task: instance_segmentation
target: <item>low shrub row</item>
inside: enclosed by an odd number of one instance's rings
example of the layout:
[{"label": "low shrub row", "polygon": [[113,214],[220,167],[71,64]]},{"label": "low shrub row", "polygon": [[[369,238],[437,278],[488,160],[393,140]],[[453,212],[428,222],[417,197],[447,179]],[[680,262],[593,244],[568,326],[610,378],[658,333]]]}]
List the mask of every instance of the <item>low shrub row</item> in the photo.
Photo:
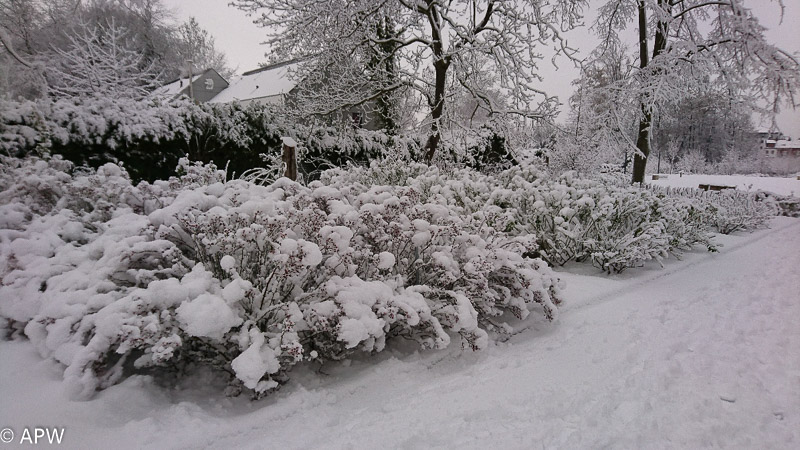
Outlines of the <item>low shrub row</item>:
[{"label": "low shrub row", "polygon": [[631,187],[612,177],[597,180],[579,179],[570,171],[555,179],[533,168],[516,166],[491,176],[464,169],[442,169],[396,161],[381,161],[367,167],[332,170],[323,175],[322,182],[362,190],[373,184],[395,184],[411,187],[419,192],[424,200],[448,205],[466,214],[482,210],[490,206],[499,207],[512,218],[503,227],[509,235],[536,236],[538,249],[531,256],[540,257],[552,265],[563,265],[572,261],[589,261],[606,272],[620,272],[653,259],[660,261],[671,254],[677,256],[696,245],[701,245],[712,251],[717,250],[711,238],[713,232],[726,233],[763,227],[777,212],[772,202],[762,201],[755,195],[733,191],[703,193],[697,191]]},{"label": "low shrub row", "polygon": [[231,393],[246,390],[259,397],[284,383],[291,368],[302,361],[336,361],[358,352],[380,352],[393,337],[414,340],[423,348],[444,348],[455,336],[465,348],[484,349],[492,334],[512,332],[511,324],[534,313],[543,320],[553,320],[562,299],[560,282],[549,266],[587,260],[606,272],[617,272],[700,245],[714,249],[710,233],[760,228],[775,211],[768,201],[737,193],[700,193],[629,187],[612,180],[580,180],[571,173],[552,179],[530,168],[514,167],[490,176],[467,169],[446,169],[386,160],[364,167],[330,170],[306,186],[282,178],[264,187],[244,180],[226,181],[226,174],[214,166],[180,160],[180,177],[134,185],[124,168],[108,163],[95,170],[78,167],[61,158],[3,158],[0,168],[0,311],[5,335],[25,334],[45,357],[53,357],[66,366],[65,378],[78,396],[84,398],[131,373],[168,370],[181,373],[200,363],[229,373]]},{"label": "low shrub row", "polygon": [[316,182],[306,187],[284,179],[265,187],[239,180],[224,182],[224,175],[212,166],[182,164],[183,177],[133,186],[124,170],[110,163],[94,171],[77,171],[64,159],[5,159],[0,175],[0,208],[3,214],[0,310],[8,334],[24,332],[45,357],[52,357],[66,365],[65,378],[77,395],[84,398],[134,372],[163,368],[180,371],[201,363],[230,372],[233,390],[246,389],[260,396],[286,380],[289,369],[302,360],[339,360],[355,352],[381,351],[389,338],[402,337],[417,341],[424,348],[443,348],[457,335],[466,347],[477,349],[487,346],[490,332],[508,333],[511,318],[524,319],[532,312],[553,321],[561,299],[558,279],[544,261],[526,256],[537,251],[535,237],[506,234],[511,216],[497,206],[469,212],[427,199],[412,187],[388,185],[357,189]]}]

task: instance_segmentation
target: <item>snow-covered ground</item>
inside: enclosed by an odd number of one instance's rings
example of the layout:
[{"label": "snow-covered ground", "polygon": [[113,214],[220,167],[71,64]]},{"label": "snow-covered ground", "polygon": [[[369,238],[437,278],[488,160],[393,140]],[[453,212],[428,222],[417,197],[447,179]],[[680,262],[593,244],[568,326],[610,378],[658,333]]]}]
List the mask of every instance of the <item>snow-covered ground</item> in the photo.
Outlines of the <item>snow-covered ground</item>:
[{"label": "snow-covered ground", "polygon": [[784,195],[800,196],[800,181],[796,176],[792,177],[767,177],[736,175],[705,175],[695,174],[689,175],[669,174],[665,180],[661,174],[659,180],[652,180],[651,174],[647,176],[646,182],[661,186],[684,187],[689,187],[696,188],[701,184],[707,184],[727,186],[736,186],[737,190],[750,191],[754,191],[761,190],[773,192],[777,194]]},{"label": "snow-covered ground", "polygon": [[800,448],[800,223],[798,219],[776,218],[771,229],[745,235],[720,237],[721,253],[690,253],[682,261],[668,260],[665,268],[647,267],[609,278],[584,265],[561,270],[569,285],[559,321],[554,324],[537,323],[508,340],[480,352],[451,350],[413,353],[394,347],[376,357],[323,368],[321,373],[300,369],[280,392],[258,402],[223,397],[212,378],[200,374],[179,389],[159,387],[150,377],[133,377],[83,403],[67,400],[60,381],[62,369],[52,361],[42,361],[28,342],[0,342],[0,427],[15,430],[18,440],[23,427],[66,427],[62,445],[68,448],[596,448]]}]

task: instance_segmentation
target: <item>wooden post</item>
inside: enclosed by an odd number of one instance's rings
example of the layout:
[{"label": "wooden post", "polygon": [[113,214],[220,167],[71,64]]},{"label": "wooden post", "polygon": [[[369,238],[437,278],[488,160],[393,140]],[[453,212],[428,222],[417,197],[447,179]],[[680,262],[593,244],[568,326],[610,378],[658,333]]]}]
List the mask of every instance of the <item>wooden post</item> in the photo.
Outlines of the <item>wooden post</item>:
[{"label": "wooden post", "polygon": [[296,151],[297,143],[291,137],[282,137],[283,145],[283,153],[282,160],[286,167],[284,176],[296,182],[297,178],[297,170]]}]

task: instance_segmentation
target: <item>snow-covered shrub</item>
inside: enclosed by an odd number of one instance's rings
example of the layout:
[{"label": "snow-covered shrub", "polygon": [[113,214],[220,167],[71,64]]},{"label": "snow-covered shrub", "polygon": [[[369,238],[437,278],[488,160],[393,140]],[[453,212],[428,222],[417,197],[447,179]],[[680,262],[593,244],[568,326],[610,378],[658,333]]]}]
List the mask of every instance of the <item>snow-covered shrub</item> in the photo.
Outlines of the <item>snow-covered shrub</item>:
[{"label": "snow-covered shrub", "polygon": [[394,161],[331,171],[307,186],[283,179],[264,187],[242,180],[226,181],[225,173],[212,166],[182,160],[176,178],[133,186],[127,172],[111,163],[94,170],[78,168],[62,159],[4,159],[0,169],[0,206],[5,224],[0,230],[0,316],[5,334],[26,333],[42,354],[66,364],[65,378],[84,397],[132,372],[162,368],[185,370],[198,363],[230,372],[233,389],[246,388],[261,396],[285,380],[291,367],[304,360],[338,360],[357,352],[378,352],[395,336],[415,340],[424,348],[442,348],[457,334],[464,347],[485,348],[491,332],[506,333],[513,317],[523,319],[532,312],[552,321],[561,300],[559,281],[545,262],[589,261],[605,271],[616,272],[701,244],[713,249],[708,228],[715,226],[722,231],[763,226],[772,204],[737,192],[707,193],[637,188],[606,180],[582,180],[569,173],[554,179],[530,168],[512,168],[490,176],[469,169],[437,168]]},{"label": "snow-covered shrub", "polygon": [[756,196],[752,194],[733,192],[721,192],[716,195],[711,194],[707,198],[709,202],[709,207],[714,208],[714,224],[719,232],[723,234],[728,234],[738,231],[750,231],[766,227],[766,223],[778,213],[775,206],[756,200]]},{"label": "snow-covered shrub", "polygon": [[6,155],[41,154],[49,147],[50,141],[45,116],[40,110],[40,105],[36,102],[28,100],[17,102],[0,98],[0,151]]},{"label": "snow-covered shrub", "polygon": [[667,218],[665,225],[665,231],[669,238],[670,252],[679,257],[683,250],[688,250],[697,245],[701,245],[711,252],[715,252],[719,249],[713,241],[710,233],[712,216],[713,212],[702,203],[690,201],[680,197],[666,195],[655,193],[662,205],[660,209],[669,212],[663,213]]},{"label": "snow-covered shrub", "polygon": [[[3,258],[0,311],[6,333],[22,329],[44,356],[55,358],[66,366],[65,379],[82,398],[119,380],[128,373],[159,367],[182,369],[201,363],[228,371],[236,383],[260,395],[279,385],[293,365],[306,359],[339,360],[357,351],[380,352],[390,338],[400,336],[418,341],[424,349],[448,346],[452,334],[459,334],[465,347],[485,348],[490,331],[507,332],[509,317],[525,318],[534,310],[552,321],[560,298],[558,280],[543,261],[524,257],[536,245],[533,237],[512,237],[503,232],[511,216],[496,207],[465,215],[443,203],[425,202],[413,187],[383,186],[356,189],[313,182],[308,188],[285,179],[266,187],[239,180],[224,182],[224,175],[214,167],[182,162],[183,177],[132,186],[125,171],[109,163],[96,171],[78,170],[58,158],[49,161],[27,159],[2,170],[3,207],[21,211],[12,227],[0,230]],[[41,199],[31,194],[53,192]]]},{"label": "snow-covered shrub", "polygon": [[60,158],[55,158],[50,161],[45,161],[38,158],[19,159],[0,156],[0,208],[2,212],[2,227],[9,229],[19,229],[23,224],[27,223],[36,215],[44,215],[53,210],[58,202],[65,193],[66,187],[71,181],[72,164]]},{"label": "snow-covered shrub", "polygon": [[108,162],[125,163],[136,179],[147,178],[152,179],[168,175],[177,163],[178,159],[191,149],[186,145],[188,133],[186,115],[198,107],[188,102],[162,104],[152,101],[96,96],[59,99],[55,101],[44,99],[33,102],[4,102],[1,106],[6,109],[0,118],[0,145],[6,154],[15,156],[57,154],[78,165],[88,165],[98,167]]},{"label": "snow-covered shrub", "polygon": [[[44,356],[51,356],[67,366],[65,377],[78,392],[85,395],[114,382],[148,348],[179,342],[180,331],[171,317],[177,304],[171,303],[165,286],[176,283],[194,267],[201,272],[172,242],[158,238],[146,213],[171,202],[173,198],[157,194],[195,187],[198,181],[207,182],[214,168],[187,165],[186,177],[134,188],[126,172],[114,164],[107,164],[95,171],[73,169],[71,164],[57,158],[48,161],[32,159],[8,159],[0,177],[3,190],[0,194],[3,209],[22,211],[13,223],[0,229],[0,248],[3,264],[0,268],[0,316],[6,333],[17,333],[22,329]],[[178,287],[173,295],[186,295],[186,289]],[[204,292],[214,287],[211,282],[203,284]]]},{"label": "snow-covered shrub", "polygon": [[584,242],[585,252],[589,254],[594,265],[608,272],[621,272],[627,268],[640,265],[645,261],[653,259],[660,261],[668,256],[669,248],[669,236],[666,232],[666,220],[662,220],[658,204],[643,191],[639,191],[635,189],[614,193],[601,199],[592,215],[592,232]]},{"label": "snow-covered shrub", "polygon": [[[236,275],[252,286],[254,298],[247,301],[245,318],[267,334],[285,319],[278,311],[297,307],[313,332],[303,339],[306,329],[299,329],[302,343],[324,358],[339,359],[355,347],[380,351],[386,338],[398,334],[420,341],[424,347],[441,347],[449,341],[442,328],[459,332],[468,344],[477,349],[486,345],[486,329],[496,329],[492,319],[508,311],[521,318],[528,316],[529,305],[539,305],[547,319],[553,319],[558,298],[557,282],[543,262],[522,258],[534,239],[509,238],[487,225],[487,221],[498,222],[503,219],[486,215],[460,216],[442,204],[424,203],[412,188],[382,186],[354,195],[314,182],[309,189],[283,179],[265,189],[239,182],[229,183],[219,203],[206,210],[185,210],[169,228],[179,246],[194,247],[193,258],[212,268],[217,278],[226,279],[234,263]],[[367,315],[373,323],[380,316],[384,330],[351,335],[346,339],[338,339],[333,331],[345,327],[369,330],[371,326],[350,322],[349,312],[364,309],[345,303],[339,289],[352,290],[375,280],[393,288],[365,289],[384,292],[372,301],[363,300],[378,316]],[[327,303],[332,309],[320,309],[316,303]],[[356,335],[363,336],[364,342],[351,340]]]},{"label": "snow-covered shrub", "polygon": [[373,160],[369,166],[338,168],[324,172],[320,180],[325,184],[339,186],[352,193],[364,192],[373,186],[381,186],[386,185],[412,187],[418,194],[421,200],[443,204],[464,214],[480,211],[488,204],[490,195],[497,186],[497,182],[494,177],[470,169],[449,167],[444,168],[412,162],[399,158]]},{"label": "snow-covered shrub", "polygon": [[661,260],[669,254],[677,255],[697,244],[714,249],[708,229],[714,217],[704,203],[695,205],[685,199],[629,186],[613,174],[597,181],[577,178],[574,172],[568,172],[557,178],[553,178],[531,167],[514,167],[491,176],[466,169],[428,167],[400,161],[375,161],[368,167],[343,169],[326,172],[322,182],[346,185],[350,190],[361,192],[372,185],[389,183],[413,187],[424,200],[445,204],[463,214],[469,214],[495,207],[502,208],[510,218],[501,230],[513,235],[534,235],[538,242],[529,254],[541,257],[552,265],[562,265],[570,261],[591,261],[602,270],[619,272],[629,267],[637,266],[651,259]]},{"label": "snow-covered shrub", "polygon": [[515,211],[517,233],[533,233],[538,239],[540,256],[551,264],[562,265],[571,261],[590,261],[599,268],[609,272],[618,272],[653,259],[660,261],[671,253],[676,254],[697,244],[711,245],[702,214],[685,202],[673,199],[620,183],[613,177],[601,180],[578,179],[573,172],[568,172],[554,180],[529,169],[513,168],[497,176],[502,188],[496,189],[492,198],[496,204],[505,205]]},{"label": "snow-covered shrub", "polygon": [[778,195],[771,192],[761,191],[756,193],[756,200],[764,202],[768,204],[774,205],[780,216],[795,217],[800,217],[800,198],[793,196]]},{"label": "snow-covered shrub", "polygon": [[721,234],[728,234],[738,231],[751,231],[766,227],[769,220],[779,214],[779,206],[762,194],[733,190],[709,191],[687,188],[671,188],[648,185],[648,189],[661,195],[683,199],[702,211],[703,220]]}]

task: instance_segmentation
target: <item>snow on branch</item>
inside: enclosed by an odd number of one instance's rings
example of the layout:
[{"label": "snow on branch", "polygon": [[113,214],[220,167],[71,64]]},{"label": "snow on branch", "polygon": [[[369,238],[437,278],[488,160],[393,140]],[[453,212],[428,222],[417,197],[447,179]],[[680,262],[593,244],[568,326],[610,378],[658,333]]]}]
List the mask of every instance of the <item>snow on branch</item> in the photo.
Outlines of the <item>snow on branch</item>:
[{"label": "snow on branch", "polygon": [[70,46],[66,49],[53,49],[57,56],[55,63],[45,69],[51,95],[58,97],[69,97],[93,95],[106,95],[114,97],[143,98],[158,85],[159,73],[152,62],[148,63],[141,54],[127,45],[128,31],[111,19],[104,24],[96,25],[82,22],[75,33],[68,36]]}]

